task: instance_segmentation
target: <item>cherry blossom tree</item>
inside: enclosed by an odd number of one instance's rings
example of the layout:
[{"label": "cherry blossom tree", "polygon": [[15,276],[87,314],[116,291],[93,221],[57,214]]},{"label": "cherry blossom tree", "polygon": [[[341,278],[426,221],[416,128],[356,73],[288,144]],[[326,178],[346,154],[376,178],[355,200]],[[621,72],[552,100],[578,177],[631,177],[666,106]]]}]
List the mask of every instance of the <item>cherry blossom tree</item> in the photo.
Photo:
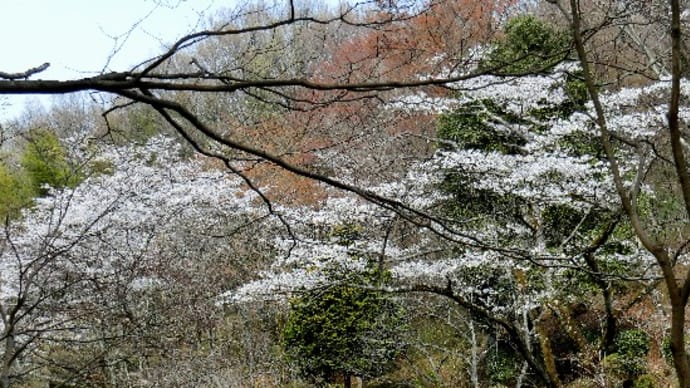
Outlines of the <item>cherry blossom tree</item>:
[{"label": "cherry blossom tree", "polygon": [[[178,146],[171,140],[154,138],[144,147],[110,148],[97,156],[101,166],[111,165],[73,189],[52,189],[48,196],[37,199],[35,207],[26,210],[23,218],[6,224],[2,240],[2,296],[0,310],[2,318],[3,386],[52,371],[57,381],[86,380],[100,367],[105,378],[114,378],[133,355],[143,356],[148,349],[165,348],[170,341],[184,341],[211,328],[215,297],[228,280],[240,278],[260,261],[261,243],[256,231],[268,231],[272,222],[265,209],[255,205],[256,195],[242,187],[239,180],[200,160],[182,160]],[[124,342],[136,344],[134,355],[121,354],[116,346]],[[208,269],[224,262],[225,272],[212,275]],[[252,233],[253,247],[240,241],[243,233]],[[81,353],[83,358],[67,358],[71,351]],[[241,259],[254,254],[253,260]],[[188,320],[183,327],[179,320]]]}]

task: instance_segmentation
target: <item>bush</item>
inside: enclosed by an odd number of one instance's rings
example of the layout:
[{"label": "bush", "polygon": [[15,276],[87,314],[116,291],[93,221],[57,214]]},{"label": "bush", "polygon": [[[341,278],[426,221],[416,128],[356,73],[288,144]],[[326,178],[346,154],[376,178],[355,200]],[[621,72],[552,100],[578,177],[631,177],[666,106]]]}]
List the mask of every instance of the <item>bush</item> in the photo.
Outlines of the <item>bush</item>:
[{"label": "bush", "polygon": [[635,380],[633,384],[633,388],[653,388],[658,386],[656,380],[653,376],[648,374],[645,374],[640,376],[636,379]]},{"label": "bush", "polygon": [[36,130],[29,135],[28,143],[21,158],[21,164],[30,180],[31,186],[35,194],[42,196],[47,194],[46,185],[54,188],[75,187],[81,182],[82,177],[76,173],[69,163],[66,151],[55,134],[46,130]]},{"label": "bush", "polygon": [[605,359],[612,372],[624,378],[632,380],[639,376],[643,375],[647,371],[646,362],[646,357],[649,350],[649,337],[645,331],[638,329],[633,329],[620,332],[616,337],[614,344],[616,352],[610,355]]},{"label": "bush", "polygon": [[620,332],[617,336],[615,340],[616,349],[619,354],[626,355],[632,357],[645,357],[649,351],[649,337],[645,331],[638,329],[633,329]]},{"label": "bush", "polygon": [[283,343],[289,358],[299,369],[303,376],[310,379],[332,382],[339,378],[348,379],[352,376],[377,377],[390,370],[394,362],[404,350],[401,338],[405,325],[405,311],[395,300],[381,292],[375,291],[364,287],[378,284],[387,275],[373,266],[363,273],[342,273],[335,268],[331,276],[333,284],[324,289],[311,290],[291,302],[291,312],[283,331]]},{"label": "bush", "polygon": [[512,17],[504,28],[505,38],[495,43],[493,50],[483,64],[483,68],[497,68],[499,73],[507,74],[545,72],[550,70],[556,65],[567,58],[570,46],[569,35],[567,31],[559,30],[547,23],[532,15]]},{"label": "bush", "polygon": [[3,222],[8,218],[12,219],[18,217],[22,208],[29,206],[32,202],[32,190],[28,183],[26,178],[15,172],[11,171],[4,165],[0,163],[0,221]]}]

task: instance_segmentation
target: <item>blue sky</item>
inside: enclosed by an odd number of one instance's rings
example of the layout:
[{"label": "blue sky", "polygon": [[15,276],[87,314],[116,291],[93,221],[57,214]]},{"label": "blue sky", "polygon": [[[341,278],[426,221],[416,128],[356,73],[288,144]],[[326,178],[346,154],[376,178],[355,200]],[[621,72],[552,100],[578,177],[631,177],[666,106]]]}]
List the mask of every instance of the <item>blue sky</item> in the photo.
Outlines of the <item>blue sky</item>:
[{"label": "blue sky", "polygon": [[[234,1],[209,0],[24,0],[3,0],[0,4],[3,20],[0,24],[0,72],[21,72],[46,62],[51,62],[51,68],[33,78],[40,79],[73,79],[100,73],[107,64],[109,70],[124,70],[163,51],[165,45],[196,29],[199,23],[204,21],[221,7],[231,6]],[[8,97],[10,106],[0,113],[0,119],[15,116],[24,109],[25,97]],[[117,47],[121,49],[109,61],[109,57]]]}]

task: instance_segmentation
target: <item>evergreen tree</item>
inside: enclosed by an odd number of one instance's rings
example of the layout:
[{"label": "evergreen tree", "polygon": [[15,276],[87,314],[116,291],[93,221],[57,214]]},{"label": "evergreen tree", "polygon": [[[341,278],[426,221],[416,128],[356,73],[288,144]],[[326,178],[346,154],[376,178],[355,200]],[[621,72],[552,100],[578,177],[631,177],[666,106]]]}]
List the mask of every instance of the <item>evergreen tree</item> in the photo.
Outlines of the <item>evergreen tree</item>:
[{"label": "evergreen tree", "polygon": [[374,266],[370,266],[363,272],[343,272],[341,268],[334,268],[330,275],[333,284],[323,289],[313,289],[291,302],[291,312],[283,332],[283,342],[290,359],[298,366],[302,375],[310,379],[332,382],[341,377],[348,387],[352,376],[372,378],[379,376],[390,370],[396,360],[405,349],[401,339],[405,324],[405,313],[402,307],[391,297],[379,291],[372,290],[372,286],[380,283],[388,274]]}]

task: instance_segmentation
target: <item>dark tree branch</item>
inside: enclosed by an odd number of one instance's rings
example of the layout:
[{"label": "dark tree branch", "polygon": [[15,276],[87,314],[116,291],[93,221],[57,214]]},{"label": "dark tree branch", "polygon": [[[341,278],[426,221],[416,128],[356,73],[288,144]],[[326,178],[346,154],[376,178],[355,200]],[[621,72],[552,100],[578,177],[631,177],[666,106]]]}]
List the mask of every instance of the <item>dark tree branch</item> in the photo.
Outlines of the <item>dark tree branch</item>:
[{"label": "dark tree branch", "polygon": [[8,80],[14,80],[27,79],[31,76],[37,74],[46,70],[51,64],[47,62],[41,65],[27,70],[23,72],[17,73],[8,73],[0,71],[0,78]]}]

